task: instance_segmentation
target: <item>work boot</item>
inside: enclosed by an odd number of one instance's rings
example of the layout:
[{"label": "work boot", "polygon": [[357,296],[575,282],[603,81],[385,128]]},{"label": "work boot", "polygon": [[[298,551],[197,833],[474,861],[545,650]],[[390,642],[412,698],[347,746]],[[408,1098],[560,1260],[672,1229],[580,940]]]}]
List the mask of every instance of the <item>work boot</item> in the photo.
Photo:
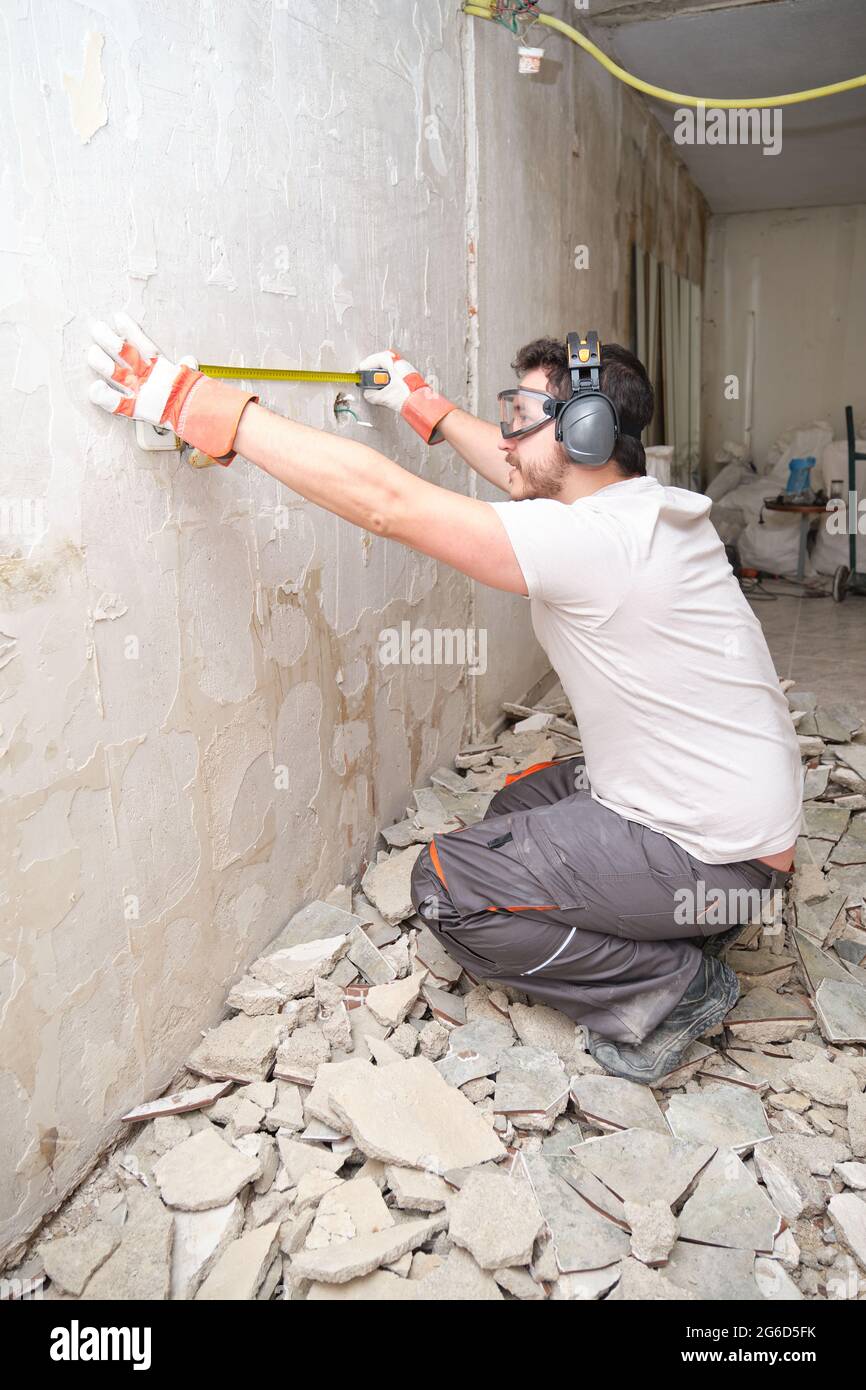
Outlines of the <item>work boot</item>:
[{"label": "work boot", "polygon": [[695,977],[678,1004],[656,1029],[638,1044],[628,1044],[605,1038],[586,1028],[587,1050],[609,1073],[646,1085],[653,1085],[678,1066],[690,1043],[723,1020],[739,998],[740,988],[736,973],[717,958],[704,954]]}]

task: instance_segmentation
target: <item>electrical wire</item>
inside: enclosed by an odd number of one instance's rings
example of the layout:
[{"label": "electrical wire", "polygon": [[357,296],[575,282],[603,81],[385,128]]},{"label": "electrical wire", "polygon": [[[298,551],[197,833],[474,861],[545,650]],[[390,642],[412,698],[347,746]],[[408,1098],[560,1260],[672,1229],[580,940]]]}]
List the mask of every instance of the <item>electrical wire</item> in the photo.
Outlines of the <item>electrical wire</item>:
[{"label": "electrical wire", "polygon": [[[475,0],[475,3],[463,3],[463,12],[472,17],[497,22],[517,34],[517,21],[524,14],[532,16],[532,24],[541,24],[558,31],[577,44],[618,80],[648,96],[680,106],[709,106],[728,109],[781,107],[810,101],[866,86],[866,74],[823,86],[771,97],[749,98],[723,98],[701,97],[675,92],[644,81],[634,76],[614,62],[599,48],[572,26],[553,16],[536,11],[534,4],[520,4],[518,0]],[[506,23],[502,15],[510,16],[512,23]]]}]

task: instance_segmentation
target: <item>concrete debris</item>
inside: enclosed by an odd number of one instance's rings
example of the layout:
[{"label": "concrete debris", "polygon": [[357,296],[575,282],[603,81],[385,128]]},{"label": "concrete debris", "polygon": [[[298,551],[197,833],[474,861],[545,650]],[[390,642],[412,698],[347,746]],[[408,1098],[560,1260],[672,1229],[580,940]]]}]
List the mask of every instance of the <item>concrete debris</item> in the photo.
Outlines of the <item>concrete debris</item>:
[{"label": "concrete debris", "polygon": [[446,1084],[431,1061],[419,1056],[384,1067],[370,1066],[365,1081],[338,1079],[331,1084],[328,1098],[332,1109],[346,1122],[359,1149],[372,1157],[441,1174],[449,1169],[500,1157],[505,1151],[489,1126],[460,1091]]},{"label": "concrete debris", "polygon": [[330,1061],[331,1047],[320,1024],[309,1024],[296,1029],[282,1042],[277,1050],[273,1070],[275,1077],[305,1085],[313,1085],[319,1065]]},{"label": "concrete debris", "polygon": [[132,1302],[167,1300],[170,1292],[170,1266],[174,1227],[172,1214],[153,1193],[129,1189],[130,1211],[128,1220],[122,1230],[120,1243],[89,1279],[81,1295],[84,1300],[108,1300]]},{"label": "concrete debris", "polygon": [[378,1021],[388,1027],[395,1028],[404,1021],[410,1010],[418,998],[422,984],[428,973],[423,968],[404,979],[371,988],[366,995],[366,1006]]},{"label": "concrete debris", "polygon": [[857,1261],[862,1269],[866,1270],[866,1201],[853,1193],[843,1193],[831,1197],[828,1203],[828,1214],[841,1242]]},{"label": "concrete debris", "polygon": [[244,1225],[244,1207],[240,1199],[236,1198],[224,1206],[202,1211],[179,1211],[175,1213],[170,1280],[170,1295],[173,1300],[191,1300],[224,1251],[241,1235]]},{"label": "concrete debris", "polygon": [[517,1181],[502,1172],[481,1169],[471,1173],[461,1188],[448,1202],[448,1233],[454,1243],[467,1249],[481,1268],[491,1270],[514,1265],[526,1266],[530,1263],[533,1245],[545,1222],[529,1184],[525,1181]]},{"label": "concrete debris", "polygon": [[293,1277],[307,1278],[323,1282],[340,1284],[359,1277],[395,1260],[407,1250],[414,1250],[437,1232],[446,1229],[448,1219],[440,1213],[425,1219],[398,1223],[391,1227],[332,1242],[323,1249],[298,1251],[291,1256],[291,1268]]},{"label": "concrete debris", "polygon": [[122,1240],[120,1230],[99,1222],[94,1222],[79,1234],[58,1237],[42,1244],[37,1250],[49,1279],[61,1290],[69,1295],[80,1296],[91,1277],[113,1253]]},{"label": "concrete debris", "polygon": [[634,1258],[625,1258],[620,1263],[620,1278],[613,1290],[608,1296],[608,1300],[694,1301],[705,1296],[703,1291],[699,1294],[693,1292],[672,1282],[662,1271],[653,1269]]},{"label": "concrete debris", "polygon": [[516,1046],[507,1050],[501,1055],[493,1102],[494,1112],[513,1117],[524,1128],[551,1131],[555,1117],[565,1110],[568,1100],[568,1077],[557,1054],[547,1049],[524,1046]]},{"label": "concrete debris", "polygon": [[631,1235],[631,1255],[646,1265],[656,1266],[665,1264],[678,1235],[679,1223],[667,1203],[661,1200],[646,1203],[638,1203],[627,1201],[623,1204],[623,1214],[629,1226]]},{"label": "concrete debris", "polygon": [[126,1112],[136,1128],[105,1162],[89,1201],[70,1199],[40,1233],[33,1269],[54,1299],[531,1300],[857,1299],[866,1289],[866,748],[853,716],[795,689],[790,695],[805,758],[804,817],[782,932],[751,923],[725,955],[741,981],[741,998],[721,1026],[691,1044],[677,1068],[650,1089],[610,1075],[585,1049],[583,1027],[519,989],[464,973],[413,909],[409,890],[412,865],[430,837],[478,822],[507,774],[580,751],[577,727],[561,690],[536,706],[508,706],[517,724],[433,772],[364,874],[363,889],[347,884],[302,908],[227,992],[229,1017],[205,1035],[173,1089]]},{"label": "concrete debris", "polygon": [[226,1143],[212,1127],[197,1133],[162,1156],[154,1166],[154,1175],[165,1205],[188,1211],[200,1211],[225,1205],[250,1183],[262,1175],[263,1167],[261,1161],[242,1154],[234,1145]]},{"label": "concrete debris", "polygon": [[370,985],[384,985],[396,979],[396,967],[387,958],[372,940],[367,930],[359,924],[352,930],[346,957],[357,969]]},{"label": "concrete debris", "polygon": [[287,1024],[279,1018],[268,1015],[253,1018],[239,1013],[211,1030],[194,1050],[187,1063],[189,1070],[219,1080],[252,1081],[267,1080],[277,1047],[287,1031]]},{"label": "concrete debris", "polygon": [[673,1248],[669,1262],[664,1271],[665,1277],[673,1283],[698,1297],[712,1301],[751,1301],[762,1297],[754,1272],[756,1262],[753,1252],[708,1245],[693,1244],[680,1239]]},{"label": "concrete debris", "polygon": [[388,923],[397,923],[411,916],[415,910],[411,899],[410,886],[411,871],[422,849],[422,845],[414,845],[402,851],[396,851],[379,862],[371,865],[362,878],[362,887],[365,894]]},{"label": "concrete debris", "polygon": [[256,1298],[259,1290],[271,1267],[279,1246],[279,1223],[275,1222],[246,1233],[231,1243],[219,1258],[195,1295],[196,1301],[213,1300],[250,1300]]}]

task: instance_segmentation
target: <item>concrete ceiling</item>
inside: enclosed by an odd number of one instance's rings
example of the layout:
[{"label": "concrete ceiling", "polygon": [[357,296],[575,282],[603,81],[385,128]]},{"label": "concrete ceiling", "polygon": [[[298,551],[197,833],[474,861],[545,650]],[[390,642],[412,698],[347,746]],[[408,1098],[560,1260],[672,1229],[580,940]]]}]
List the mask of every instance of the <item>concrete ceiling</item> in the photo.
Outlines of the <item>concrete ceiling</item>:
[{"label": "concrete ceiling", "polygon": [[[592,0],[586,28],[592,39],[628,71],[656,85],[711,98],[769,96],[827,84],[866,72],[866,2],[862,0]],[[866,202],[866,87],[846,93],[781,109],[781,152],[766,156],[759,145],[677,145],[677,150],[715,213]],[[675,106],[646,99],[663,126],[673,138]]]}]

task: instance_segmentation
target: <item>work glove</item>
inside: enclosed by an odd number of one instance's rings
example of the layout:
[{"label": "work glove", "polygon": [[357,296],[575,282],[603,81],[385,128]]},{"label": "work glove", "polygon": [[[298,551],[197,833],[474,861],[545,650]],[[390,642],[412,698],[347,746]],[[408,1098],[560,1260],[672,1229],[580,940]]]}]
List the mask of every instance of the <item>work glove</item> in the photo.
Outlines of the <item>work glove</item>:
[{"label": "work glove", "polygon": [[235,456],[234,441],[241,415],[248,401],[259,401],[259,395],[216,381],[197,370],[195,358],[186,357],[172,363],[125,312],[114,313],[115,333],[103,320],[90,323],[93,342],[87,353],[88,362],[104,379],[90,384],[89,399],[111,413],[173,429],[178,436],[208,457],[196,466],[205,466],[212,460],[227,467]]},{"label": "work glove", "polygon": [[358,364],[362,370],[385,368],[389,371],[391,379],[386,386],[366,389],[362,393],[368,402],[387,406],[402,415],[416,432],[429,444],[443,443],[444,437],[438,427],[442,419],[456,406],[432,388],[415,368],[395,351],[388,349],[369,355]]}]

